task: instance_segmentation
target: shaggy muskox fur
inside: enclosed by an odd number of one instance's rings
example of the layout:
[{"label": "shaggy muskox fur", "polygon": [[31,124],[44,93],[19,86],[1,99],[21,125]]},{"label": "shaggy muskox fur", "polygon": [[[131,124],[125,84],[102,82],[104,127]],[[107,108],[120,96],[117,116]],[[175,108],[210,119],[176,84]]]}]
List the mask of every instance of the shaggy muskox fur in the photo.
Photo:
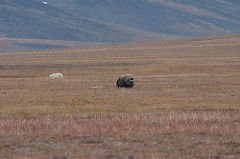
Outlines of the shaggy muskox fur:
[{"label": "shaggy muskox fur", "polygon": [[130,74],[124,74],[126,75],[121,75],[118,79],[116,83],[116,85],[118,88],[119,90],[119,87],[122,88],[120,87],[131,88],[134,86],[134,77]]}]

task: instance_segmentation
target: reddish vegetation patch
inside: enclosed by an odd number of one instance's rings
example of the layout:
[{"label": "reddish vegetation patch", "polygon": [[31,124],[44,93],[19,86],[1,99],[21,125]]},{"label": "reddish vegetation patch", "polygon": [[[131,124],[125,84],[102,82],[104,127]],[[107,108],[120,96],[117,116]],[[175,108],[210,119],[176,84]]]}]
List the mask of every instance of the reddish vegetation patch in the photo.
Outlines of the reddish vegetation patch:
[{"label": "reddish vegetation patch", "polygon": [[[240,149],[239,135],[240,129],[240,117],[238,111],[230,111],[226,112],[216,111],[198,111],[196,112],[177,112],[154,114],[145,114],[140,115],[134,114],[129,114],[113,116],[107,116],[81,117],[81,115],[73,115],[62,117],[56,117],[33,119],[21,119],[2,116],[0,120],[1,143],[0,148],[5,151],[12,152],[16,155],[26,155],[34,157],[47,155],[54,156],[54,155],[70,157],[84,157],[89,158],[100,157],[121,158],[127,155],[143,158],[153,156],[170,158],[181,157],[181,158],[197,156],[202,157],[215,157],[219,156],[232,157],[239,157]],[[4,153],[2,157],[12,156],[10,154]],[[16,148],[10,150],[8,146]],[[26,150],[31,148],[31,152]],[[21,149],[27,152],[20,151]]]},{"label": "reddish vegetation patch", "polygon": [[220,134],[224,135],[237,134],[240,130],[240,120],[239,111],[197,111],[191,112],[176,112],[153,114],[129,114],[124,115],[83,117],[80,115],[70,115],[62,117],[55,117],[31,119],[15,118],[3,116],[0,118],[1,124],[0,135],[40,135],[44,134],[49,135],[62,135],[81,136],[90,135],[90,136],[107,134],[112,135],[119,135],[138,134],[139,136],[150,135],[167,132],[172,133],[199,133],[203,132],[207,134]]}]

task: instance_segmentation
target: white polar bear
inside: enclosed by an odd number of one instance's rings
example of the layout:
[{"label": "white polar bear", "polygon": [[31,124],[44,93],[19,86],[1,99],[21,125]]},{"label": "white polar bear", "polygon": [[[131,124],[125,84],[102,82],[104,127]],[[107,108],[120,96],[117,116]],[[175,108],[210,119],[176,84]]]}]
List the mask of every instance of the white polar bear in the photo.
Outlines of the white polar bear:
[{"label": "white polar bear", "polygon": [[49,78],[63,78],[63,77],[62,73],[51,73],[53,74],[49,75]]}]

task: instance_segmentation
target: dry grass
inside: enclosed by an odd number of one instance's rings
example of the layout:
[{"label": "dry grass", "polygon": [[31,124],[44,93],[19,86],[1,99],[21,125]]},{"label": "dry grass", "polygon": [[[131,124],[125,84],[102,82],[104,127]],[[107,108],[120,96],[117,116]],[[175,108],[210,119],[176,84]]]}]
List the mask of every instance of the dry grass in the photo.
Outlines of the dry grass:
[{"label": "dry grass", "polygon": [[[239,44],[240,40],[240,35],[226,35],[228,36],[208,37],[176,40],[158,41],[112,45],[103,45],[75,48],[15,53],[0,53],[0,158],[147,158],[240,158],[240,152],[240,48]],[[118,76],[127,72],[135,75],[135,86],[131,89],[116,89],[115,82]],[[54,80],[46,78],[53,72],[61,72],[65,77],[64,79]]]}]

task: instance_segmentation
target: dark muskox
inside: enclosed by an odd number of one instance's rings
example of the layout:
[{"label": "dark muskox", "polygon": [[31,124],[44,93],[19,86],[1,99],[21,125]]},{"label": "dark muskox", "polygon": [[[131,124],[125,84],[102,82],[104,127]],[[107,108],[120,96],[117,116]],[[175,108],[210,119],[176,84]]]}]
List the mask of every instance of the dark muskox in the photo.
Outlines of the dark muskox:
[{"label": "dark muskox", "polygon": [[118,88],[119,90],[119,87],[122,88],[120,87],[131,88],[134,86],[134,77],[130,74],[124,74],[126,75],[121,75],[118,79],[116,83],[116,85]]}]

